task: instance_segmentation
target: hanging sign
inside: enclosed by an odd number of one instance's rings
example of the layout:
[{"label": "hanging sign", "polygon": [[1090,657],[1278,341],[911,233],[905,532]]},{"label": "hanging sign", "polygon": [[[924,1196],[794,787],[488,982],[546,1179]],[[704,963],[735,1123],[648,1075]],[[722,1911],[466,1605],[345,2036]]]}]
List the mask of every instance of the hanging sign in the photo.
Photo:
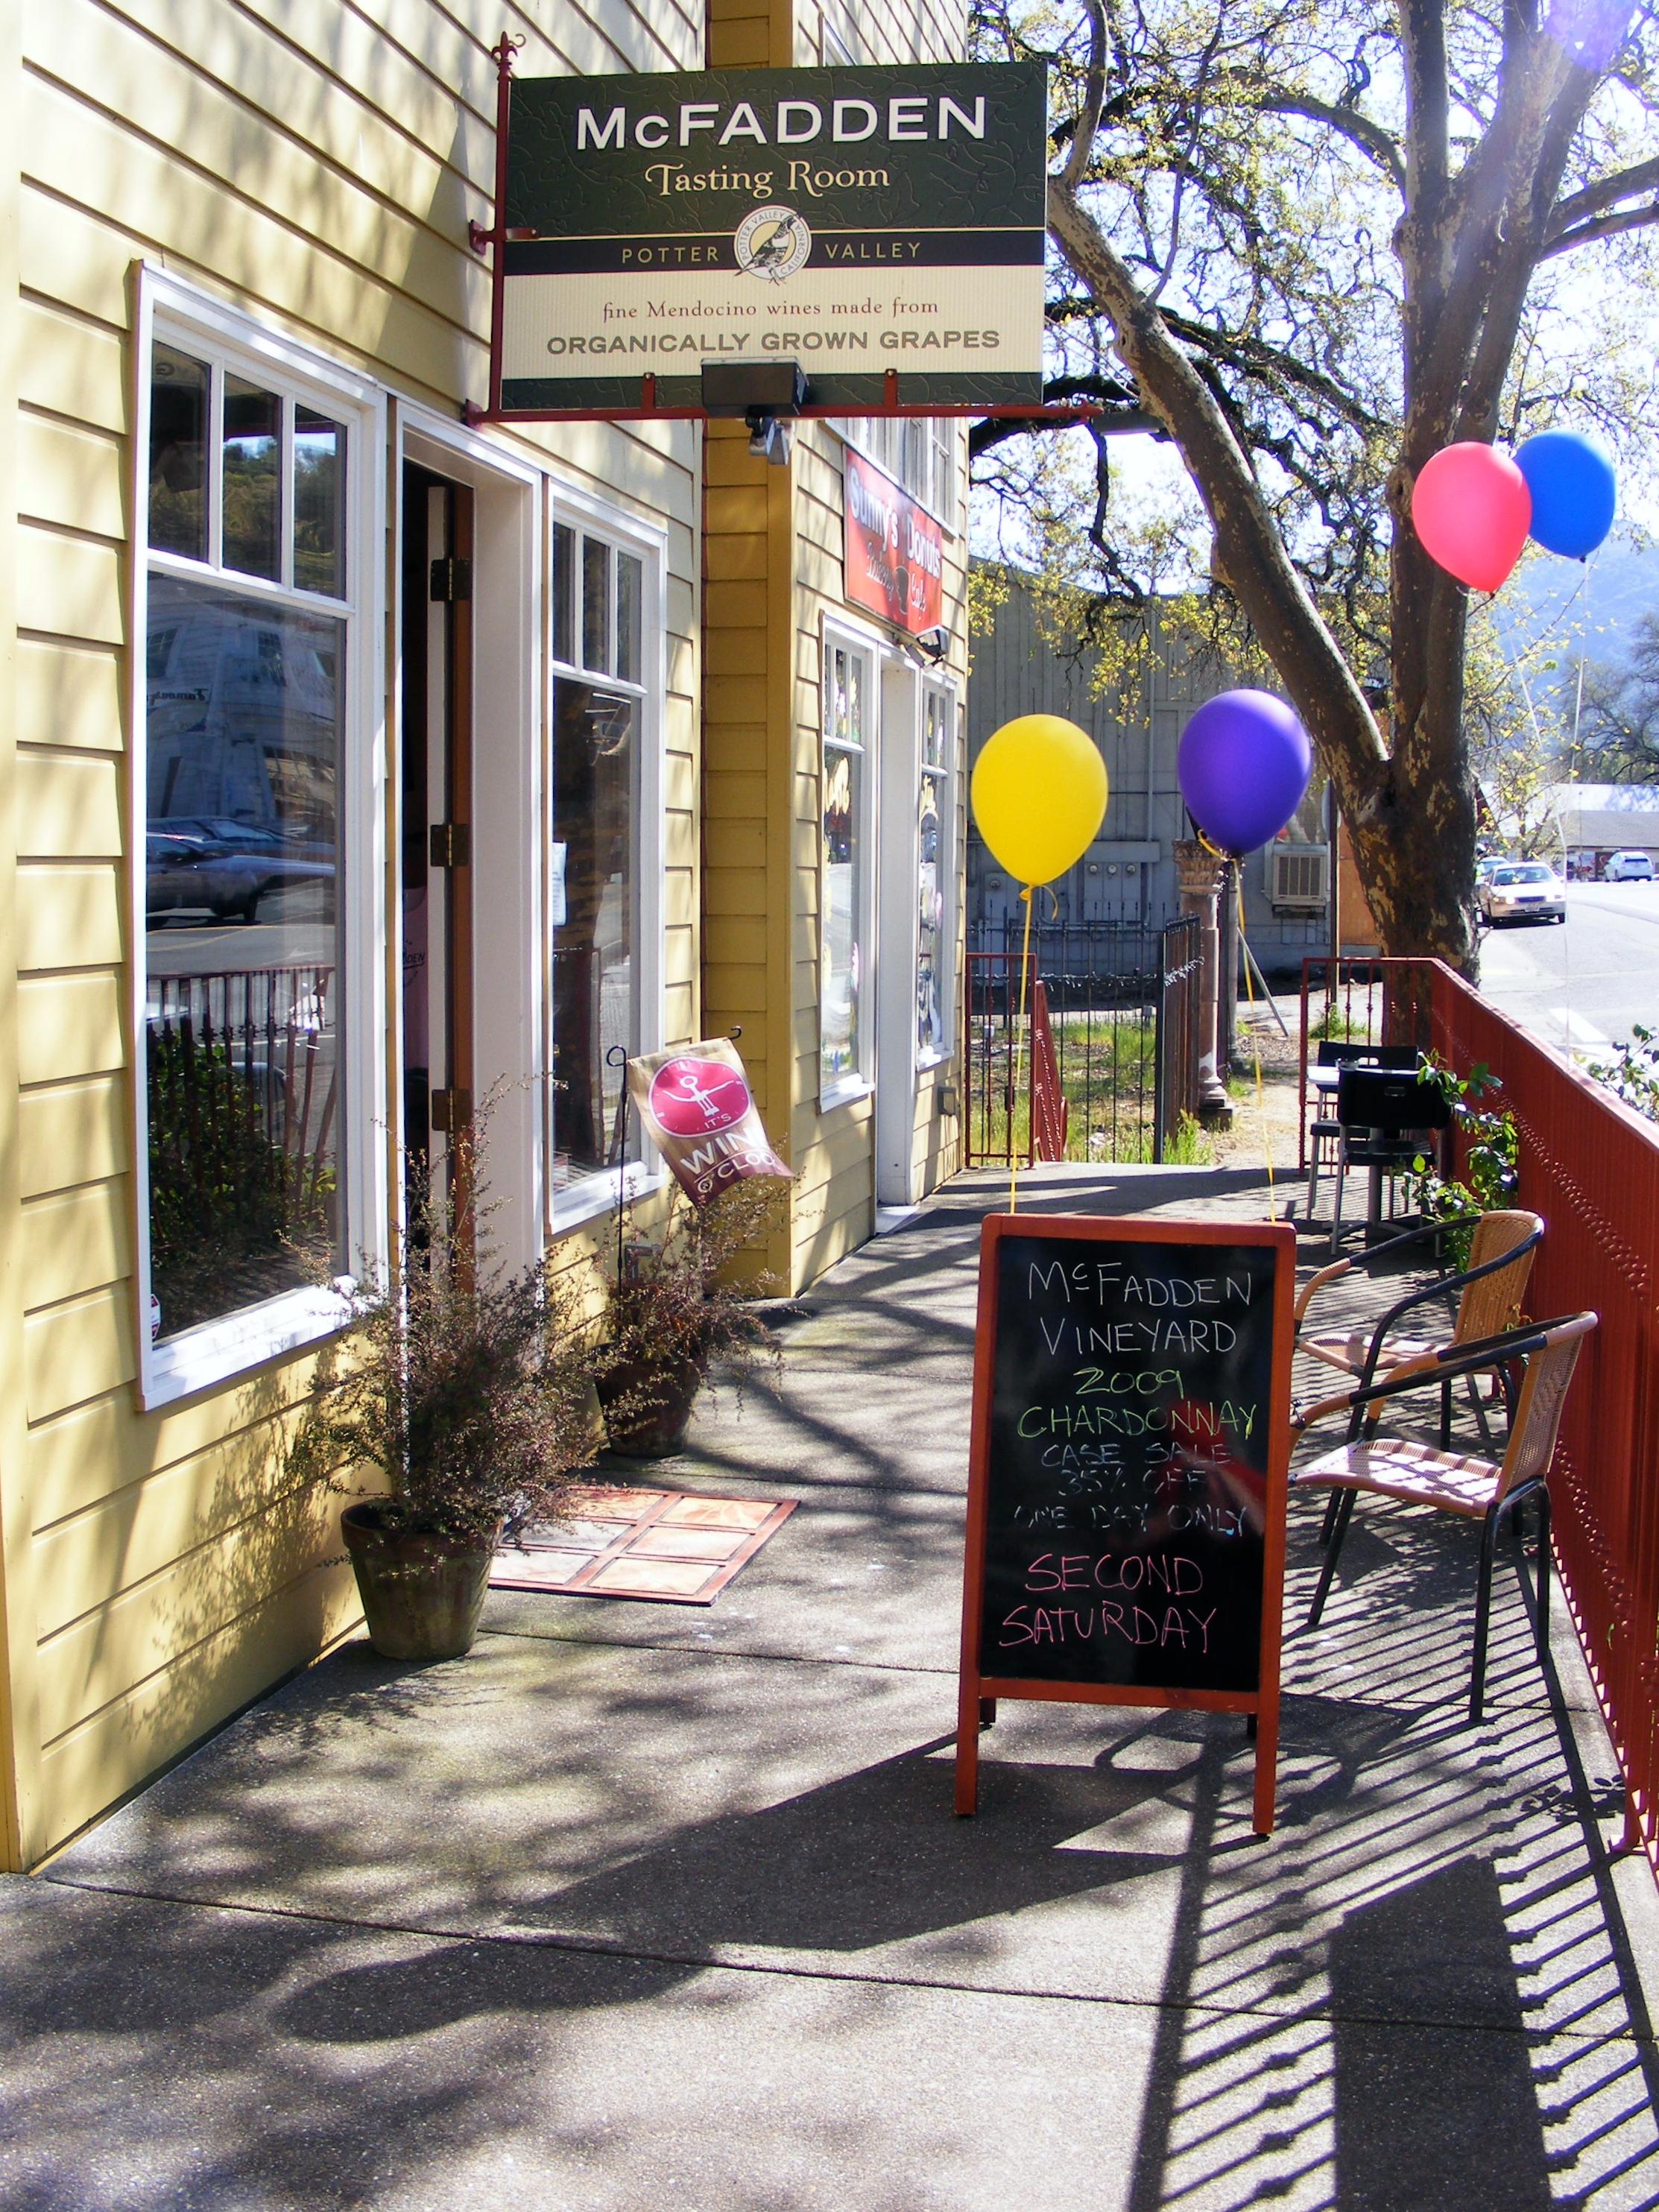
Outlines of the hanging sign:
[{"label": "hanging sign", "polygon": [[809,404],[878,410],[888,401],[887,372],[899,373],[901,404],[945,409],[1041,402],[1044,289],[1046,79],[1040,64],[965,64],[513,79],[510,92],[495,345],[502,414],[638,408],[648,375],[657,405],[696,407],[705,361],[795,361],[809,380]]},{"label": "hanging sign", "polygon": [[844,449],[845,594],[848,600],[870,609],[914,635],[940,625],[943,619],[943,535],[940,525],[896,484],[849,447]]},{"label": "hanging sign", "polygon": [[757,1176],[792,1180],[792,1171],[772,1148],[748,1084],[742,1060],[728,1039],[708,1040],[673,1051],[628,1060],[627,1086],[643,1125],[669,1168],[696,1206],[704,1206],[734,1182]]},{"label": "hanging sign", "polygon": [[1295,1234],[1291,1225],[1006,1214],[988,1218],[981,1234],[957,1755],[957,1811],[975,1810],[979,1731],[1002,1698],[1243,1711],[1256,1722],[1255,1829],[1272,1830],[1287,1480]]}]

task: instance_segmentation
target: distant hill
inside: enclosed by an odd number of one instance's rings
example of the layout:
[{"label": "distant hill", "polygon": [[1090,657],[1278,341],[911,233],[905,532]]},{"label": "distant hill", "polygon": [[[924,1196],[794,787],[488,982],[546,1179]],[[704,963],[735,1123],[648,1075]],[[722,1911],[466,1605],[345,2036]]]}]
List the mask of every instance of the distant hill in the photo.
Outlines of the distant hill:
[{"label": "distant hill", "polygon": [[1592,660],[1619,662],[1626,657],[1636,622],[1643,613],[1659,609],[1659,546],[1641,547],[1616,535],[1600,550],[1588,566],[1536,550],[1528,555],[1501,590],[1493,611],[1499,634],[1508,652],[1534,641],[1557,653],[1563,664],[1576,659],[1581,650]]}]

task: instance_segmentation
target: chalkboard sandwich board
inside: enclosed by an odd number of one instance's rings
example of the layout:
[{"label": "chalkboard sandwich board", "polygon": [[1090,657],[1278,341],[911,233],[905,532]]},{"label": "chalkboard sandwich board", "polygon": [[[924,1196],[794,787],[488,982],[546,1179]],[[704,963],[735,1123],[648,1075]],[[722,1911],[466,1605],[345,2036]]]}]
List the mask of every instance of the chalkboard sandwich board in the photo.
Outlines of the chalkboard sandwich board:
[{"label": "chalkboard sandwich board", "polygon": [[984,1221],[980,1263],[957,1755],[957,1812],[975,1811],[979,1733],[1003,1698],[1239,1711],[1255,1722],[1255,1829],[1265,1836],[1273,1824],[1296,1235],[1291,1224],[1006,1214]]}]

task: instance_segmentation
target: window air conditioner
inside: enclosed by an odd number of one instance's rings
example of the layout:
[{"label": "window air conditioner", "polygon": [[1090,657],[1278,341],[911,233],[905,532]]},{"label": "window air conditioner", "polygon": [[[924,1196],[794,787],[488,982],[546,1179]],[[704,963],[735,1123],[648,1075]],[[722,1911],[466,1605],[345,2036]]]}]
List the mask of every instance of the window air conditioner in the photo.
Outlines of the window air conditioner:
[{"label": "window air conditioner", "polygon": [[1295,845],[1285,844],[1271,848],[1272,869],[1270,898],[1273,907],[1304,910],[1324,909],[1328,899],[1328,848],[1322,844]]}]

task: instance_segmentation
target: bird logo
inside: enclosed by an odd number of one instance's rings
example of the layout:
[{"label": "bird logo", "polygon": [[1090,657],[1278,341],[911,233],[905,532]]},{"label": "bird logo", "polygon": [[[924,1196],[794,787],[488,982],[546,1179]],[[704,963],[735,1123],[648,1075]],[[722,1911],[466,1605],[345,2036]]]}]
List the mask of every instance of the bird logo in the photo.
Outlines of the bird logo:
[{"label": "bird logo", "polygon": [[757,209],[746,216],[735,234],[734,251],[739,269],[772,283],[780,283],[799,270],[808,259],[812,242],[809,227],[798,213],[786,207],[775,205]]}]

